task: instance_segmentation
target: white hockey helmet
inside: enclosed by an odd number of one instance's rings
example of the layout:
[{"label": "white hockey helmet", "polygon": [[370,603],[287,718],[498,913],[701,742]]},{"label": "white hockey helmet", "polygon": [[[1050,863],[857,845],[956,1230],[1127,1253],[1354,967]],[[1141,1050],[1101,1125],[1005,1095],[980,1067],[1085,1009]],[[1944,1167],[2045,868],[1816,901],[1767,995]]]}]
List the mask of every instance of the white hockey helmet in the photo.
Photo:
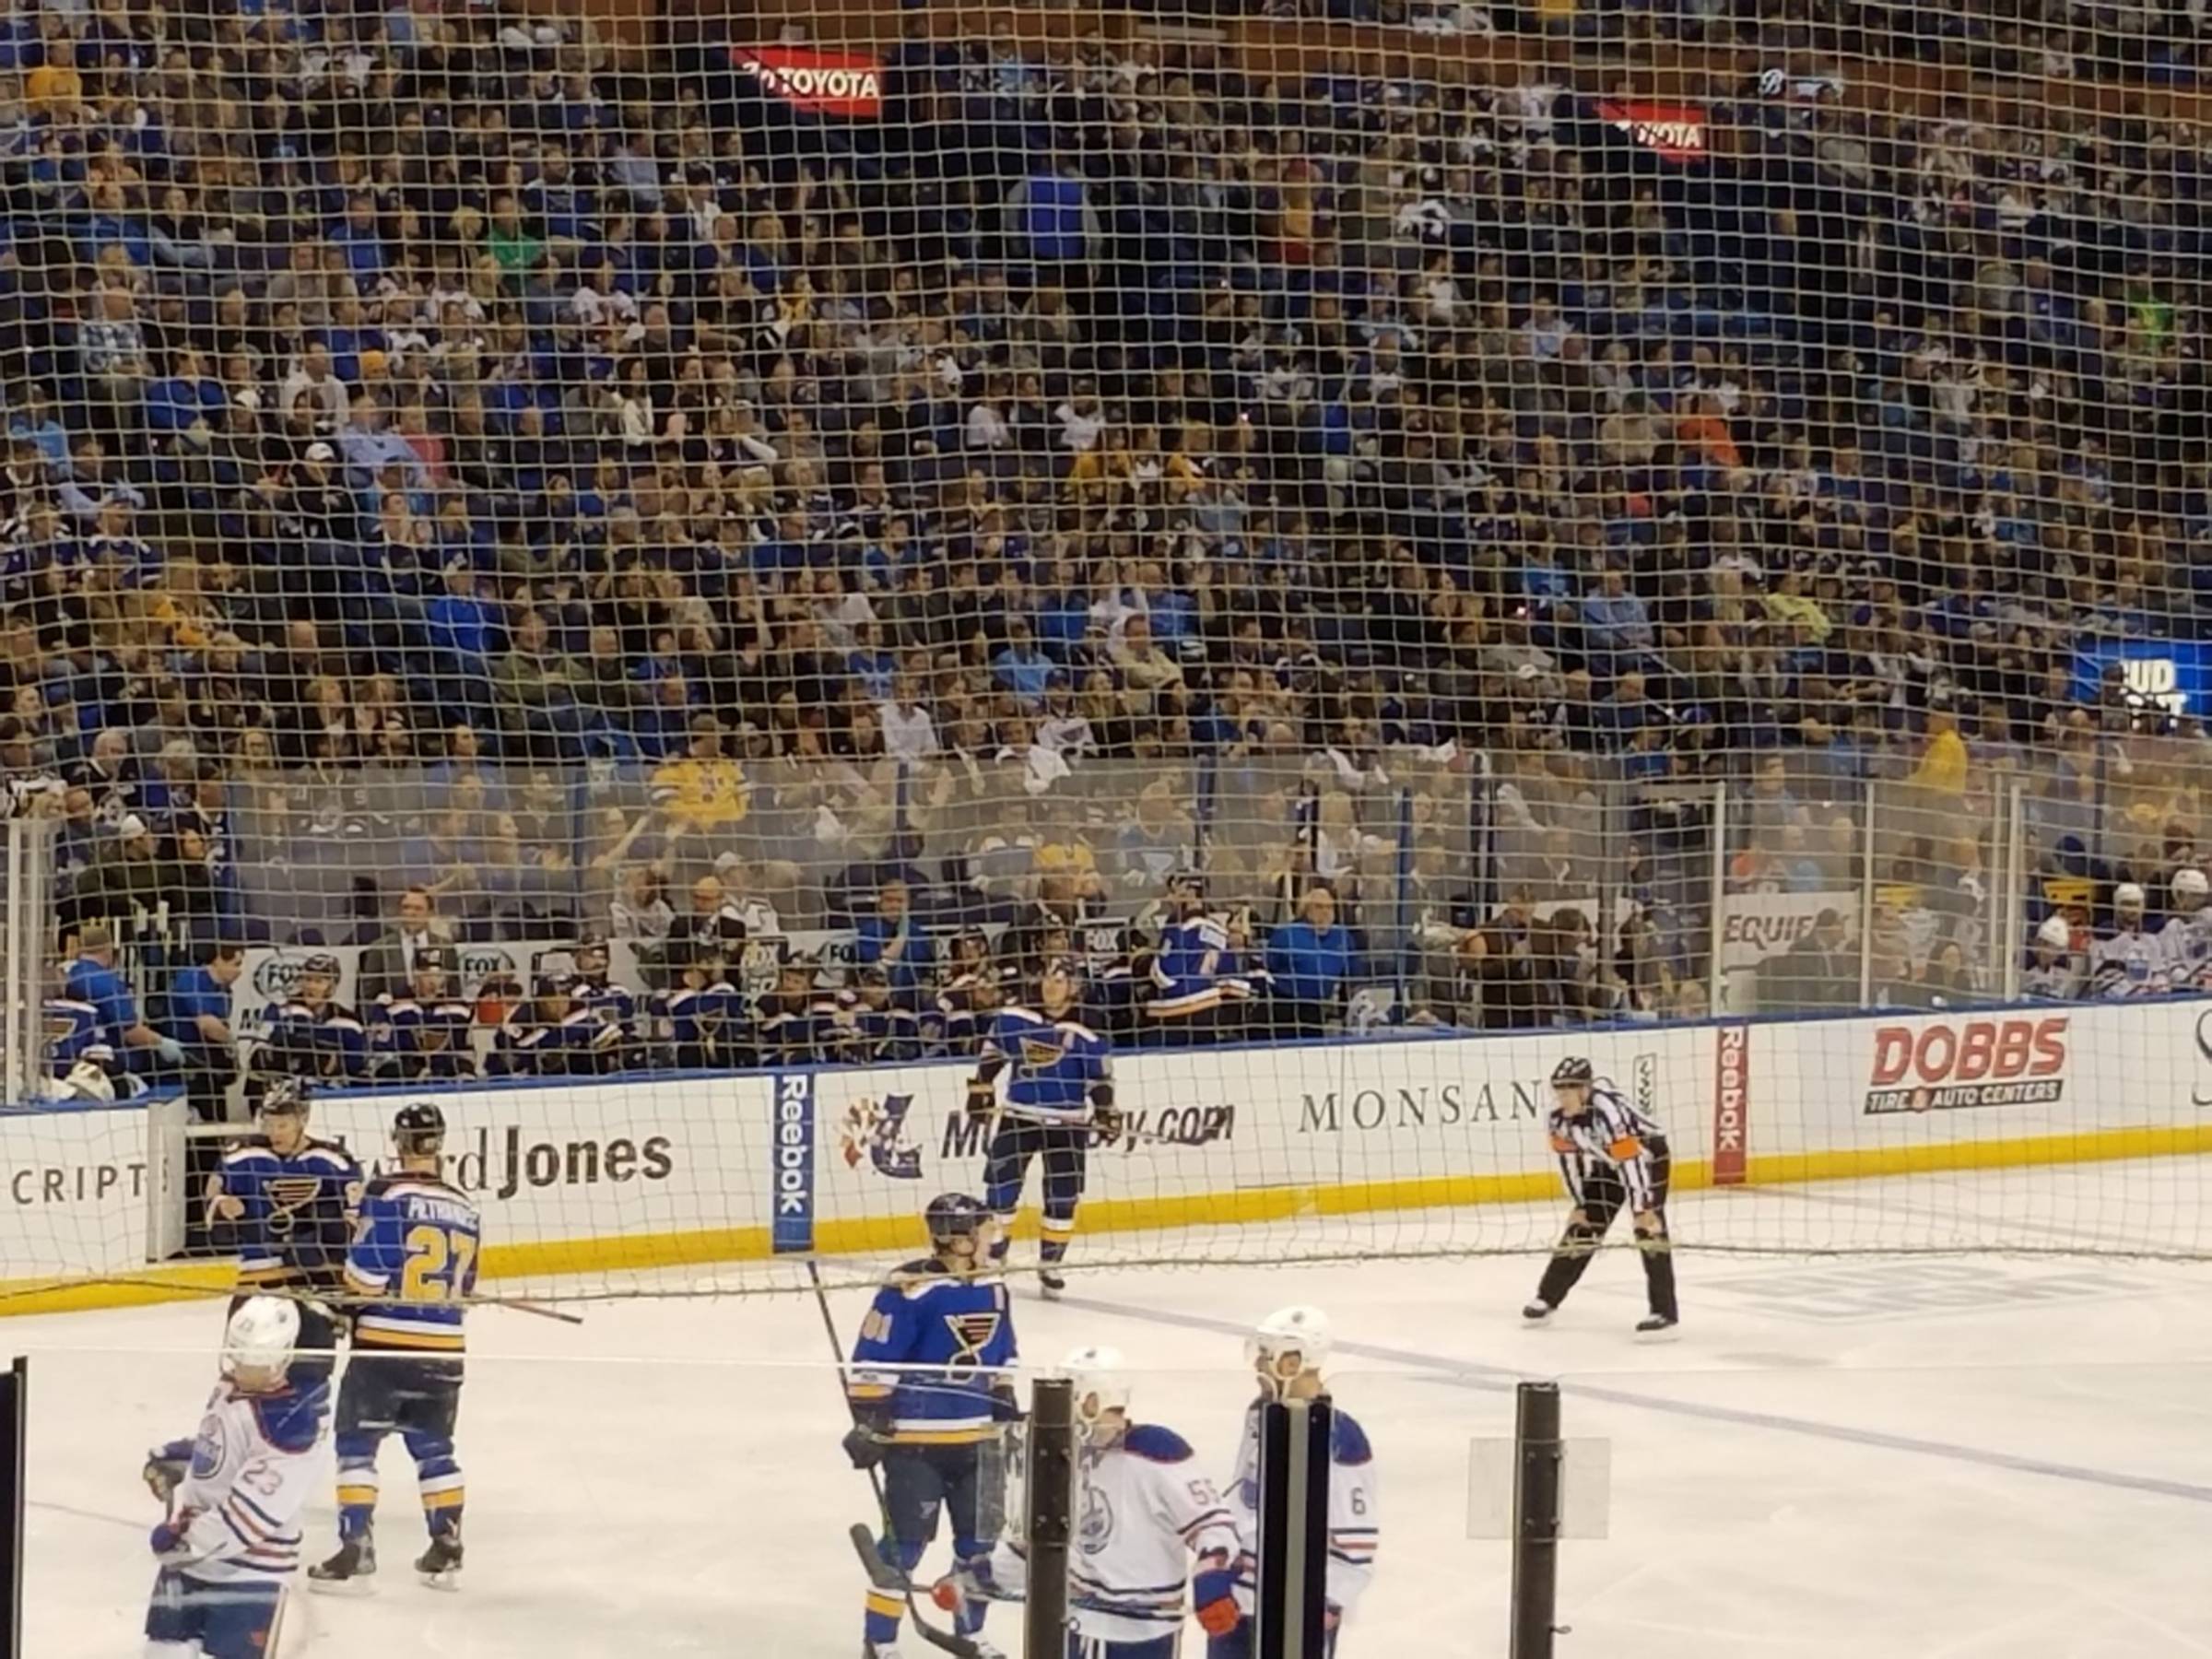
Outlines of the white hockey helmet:
[{"label": "white hockey helmet", "polygon": [[[1304,1372],[1321,1373],[1334,1347],[1328,1318],[1320,1309],[1308,1305],[1292,1305],[1276,1311],[1260,1323],[1247,1341],[1247,1357],[1254,1369],[1278,1389]],[[1285,1362],[1295,1359],[1295,1366]]]},{"label": "white hockey helmet", "polygon": [[1100,1419],[1110,1411],[1127,1412],[1134,1390],[1126,1373],[1124,1358],[1119,1349],[1106,1346],[1086,1346],[1071,1351],[1062,1363],[1075,1385],[1075,1411],[1078,1431],[1092,1436]]},{"label": "white hockey helmet", "polygon": [[2116,910],[2143,909],[2147,901],[2144,888],[2136,883],[2121,883],[2114,890],[2113,903]]},{"label": "white hockey helmet", "polygon": [[2177,900],[2186,898],[2193,898],[2201,900],[2212,894],[2212,882],[2202,869],[2193,866],[2183,866],[2175,873],[2171,882],[2171,891]]},{"label": "white hockey helmet", "polygon": [[227,1325],[221,1362],[222,1373],[247,1387],[271,1387],[281,1381],[294,1358],[301,1320],[297,1305],[288,1300],[268,1296],[251,1297],[232,1314]]},{"label": "white hockey helmet", "polygon": [[2037,931],[2037,943],[2057,950],[2065,950],[2070,947],[2072,940],[2072,929],[2064,915],[2054,914],[2046,918]]}]

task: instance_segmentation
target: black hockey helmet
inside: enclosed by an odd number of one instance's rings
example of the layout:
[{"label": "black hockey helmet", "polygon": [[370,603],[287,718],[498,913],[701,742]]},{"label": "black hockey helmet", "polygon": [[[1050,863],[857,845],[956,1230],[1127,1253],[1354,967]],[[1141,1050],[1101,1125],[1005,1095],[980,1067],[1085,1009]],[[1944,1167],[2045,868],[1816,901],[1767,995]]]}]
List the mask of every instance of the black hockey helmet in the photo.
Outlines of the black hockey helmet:
[{"label": "black hockey helmet", "polygon": [[291,1077],[275,1077],[268,1081],[256,1105],[257,1113],[264,1116],[281,1115],[305,1115],[309,1106],[308,1091],[303,1081]]},{"label": "black hockey helmet", "polygon": [[1587,1087],[1593,1085],[1594,1074],[1590,1061],[1584,1056],[1570,1056],[1561,1060],[1552,1071],[1549,1081],[1554,1088],[1573,1086]]},{"label": "black hockey helmet", "polygon": [[446,1124],[441,1110],[433,1102],[416,1102],[402,1107],[394,1115],[393,1125],[394,1143],[404,1153],[421,1153],[434,1151],[441,1145],[446,1132]]},{"label": "black hockey helmet", "polygon": [[934,1244],[954,1239],[973,1237],[991,1218],[989,1210],[979,1199],[964,1193],[947,1193],[932,1200],[924,1211],[925,1227]]}]

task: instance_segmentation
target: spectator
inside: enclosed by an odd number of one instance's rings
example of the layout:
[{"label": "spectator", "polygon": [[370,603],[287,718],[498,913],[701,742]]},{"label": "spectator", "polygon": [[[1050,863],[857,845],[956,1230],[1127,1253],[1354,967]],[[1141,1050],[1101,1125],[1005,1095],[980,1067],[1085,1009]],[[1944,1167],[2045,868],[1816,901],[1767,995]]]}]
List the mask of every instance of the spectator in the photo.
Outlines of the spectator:
[{"label": "spectator", "polygon": [[1848,1006],[1857,998],[1861,967],[1856,953],[1846,951],[1844,924],[1835,909],[1818,911],[1810,931],[1788,950],[1762,962],[1759,970],[1759,998],[1761,1008],[1777,1010],[1817,1009]]},{"label": "spectator", "polygon": [[895,878],[885,882],[878,892],[876,913],[861,918],[855,941],[855,960],[863,966],[881,966],[895,994],[911,997],[922,987],[935,960],[934,944],[924,926],[912,912],[907,882]]},{"label": "spectator", "polygon": [[228,1118],[226,1093],[239,1075],[233,1020],[234,988],[244,969],[244,948],[232,941],[217,941],[204,947],[201,962],[177,973],[165,998],[167,1035],[179,1046],[188,1100],[196,1120],[217,1124]]},{"label": "spectator", "polygon": [[1337,924],[1335,896],[1324,886],[1309,887],[1300,901],[1300,919],[1277,928],[1267,940],[1265,960],[1273,983],[1272,1023],[1278,1033],[1299,1036],[1319,1036],[1340,1012],[1347,989],[1356,975],[1355,949],[1349,931]]},{"label": "spectator", "polygon": [[358,971],[359,997],[365,1005],[405,993],[413,980],[415,959],[423,953],[436,953],[453,943],[452,926],[436,916],[436,898],[427,886],[411,885],[401,893],[393,924],[372,939],[362,951]]},{"label": "spectator", "polygon": [[132,1073],[180,1067],[185,1058],[185,1049],[172,1037],[163,1035],[141,1018],[138,1003],[124,973],[116,968],[113,935],[103,921],[84,922],[77,933],[76,956],[64,968],[65,996],[91,1006],[98,1013],[99,1041],[110,1047]]}]

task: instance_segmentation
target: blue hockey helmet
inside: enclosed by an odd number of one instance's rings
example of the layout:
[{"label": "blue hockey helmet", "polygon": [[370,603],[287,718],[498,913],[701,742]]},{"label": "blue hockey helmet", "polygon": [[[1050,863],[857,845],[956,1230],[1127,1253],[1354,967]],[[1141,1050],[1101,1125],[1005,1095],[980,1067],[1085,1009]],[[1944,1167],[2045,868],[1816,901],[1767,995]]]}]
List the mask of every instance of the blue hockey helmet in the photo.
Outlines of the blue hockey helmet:
[{"label": "blue hockey helmet", "polygon": [[972,1237],[991,1219],[991,1213],[979,1199],[963,1193],[947,1193],[932,1200],[924,1211],[925,1227],[933,1242]]}]

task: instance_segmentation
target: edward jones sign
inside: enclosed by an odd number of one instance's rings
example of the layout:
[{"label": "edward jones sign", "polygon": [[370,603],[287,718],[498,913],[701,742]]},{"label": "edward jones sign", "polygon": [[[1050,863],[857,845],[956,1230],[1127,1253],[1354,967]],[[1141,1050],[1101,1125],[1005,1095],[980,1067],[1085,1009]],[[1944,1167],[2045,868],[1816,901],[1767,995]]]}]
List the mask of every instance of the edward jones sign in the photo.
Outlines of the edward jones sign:
[{"label": "edward jones sign", "polygon": [[1934,1021],[1919,1026],[1885,1025],[1875,1028],[1864,1112],[1869,1115],[2057,1102],[2065,1092],[2069,1016],[2000,1018]]}]

